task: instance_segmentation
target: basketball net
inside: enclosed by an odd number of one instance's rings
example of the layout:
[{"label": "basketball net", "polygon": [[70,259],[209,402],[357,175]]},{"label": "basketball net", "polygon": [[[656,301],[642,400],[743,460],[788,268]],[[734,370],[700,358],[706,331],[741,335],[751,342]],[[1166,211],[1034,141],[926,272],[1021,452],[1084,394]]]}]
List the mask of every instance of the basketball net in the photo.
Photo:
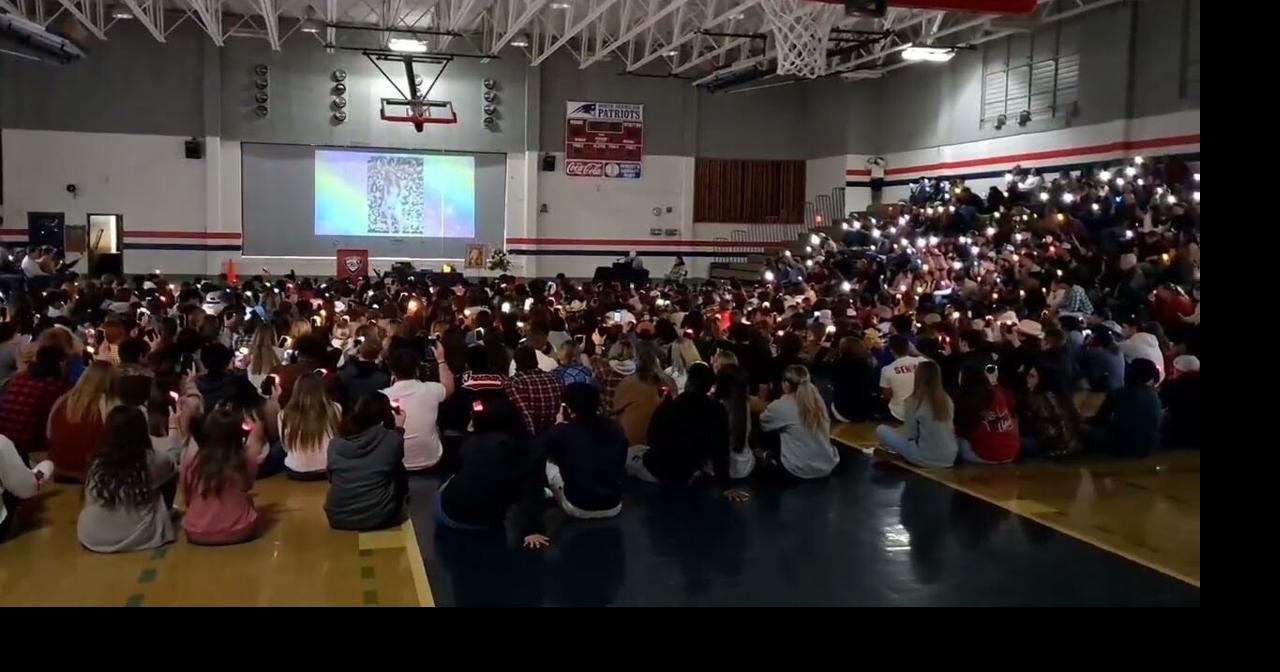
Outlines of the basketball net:
[{"label": "basketball net", "polygon": [[764,0],[761,6],[772,30],[776,47],[777,73],[781,75],[792,75],[812,79],[826,74],[827,62],[826,56],[830,32],[842,13],[842,7],[838,5],[808,0]]}]

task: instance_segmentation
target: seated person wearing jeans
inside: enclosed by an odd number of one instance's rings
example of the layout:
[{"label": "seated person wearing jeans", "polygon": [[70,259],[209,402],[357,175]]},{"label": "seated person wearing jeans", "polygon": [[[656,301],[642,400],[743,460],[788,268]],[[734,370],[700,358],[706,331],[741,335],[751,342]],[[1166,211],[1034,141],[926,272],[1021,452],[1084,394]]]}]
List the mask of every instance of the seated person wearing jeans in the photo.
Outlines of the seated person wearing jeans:
[{"label": "seated person wearing jeans", "polygon": [[920,363],[916,369],[912,394],[904,402],[904,427],[898,429],[885,425],[878,426],[876,433],[879,440],[888,450],[898,454],[909,463],[925,468],[945,468],[953,466],[959,451],[953,425],[954,406],[942,387],[940,367],[933,361],[927,360]]},{"label": "seated person wearing jeans", "polygon": [[880,374],[880,386],[885,397],[888,401],[888,409],[895,420],[906,421],[905,407],[906,399],[912,395],[915,378],[916,367],[926,358],[909,355],[911,344],[905,335],[897,334],[889,338],[889,347],[896,359],[883,367]]},{"label": "seated person wearing jeans", "polygon": [[391,400],[393,407],[404,410],[404,466],[410,473],[422,471],[434,466],[440,461],[443,451],[437,423],[439,405],[453,393],[454,377],[445,360],[442,347],[437,344],[434,354],[439,367],[439,377],[442,382],[424,382],[417,379],[419,358],[413,351],[405,349],[393,350],[387,358],[393,384],[382,392]]},{"label": "seated person wearing jeans", "polygon": [[547,481],[560,507],[571,517],[585,519],[614,517],[621,512],[621,490],[625,472],[628,442],[620,424],[599,414],[600,393],[594,386],[584,383],[574,383],[565,388],[561,410],[562,421],[552,427],[541,438],[543,450],[547,460]]}]

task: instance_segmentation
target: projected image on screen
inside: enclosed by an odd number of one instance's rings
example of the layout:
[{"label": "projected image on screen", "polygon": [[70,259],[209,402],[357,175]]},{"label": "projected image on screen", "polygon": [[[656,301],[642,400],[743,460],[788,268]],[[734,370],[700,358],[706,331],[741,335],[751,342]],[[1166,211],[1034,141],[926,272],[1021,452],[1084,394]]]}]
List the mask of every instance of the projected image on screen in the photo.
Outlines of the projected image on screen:
[{"label": "projected image on screen", "polygon": [[315,234],[333,236],[397,236],[471,238],[475,237],[475,167],[473,157],[329,150],[315,150]]}]

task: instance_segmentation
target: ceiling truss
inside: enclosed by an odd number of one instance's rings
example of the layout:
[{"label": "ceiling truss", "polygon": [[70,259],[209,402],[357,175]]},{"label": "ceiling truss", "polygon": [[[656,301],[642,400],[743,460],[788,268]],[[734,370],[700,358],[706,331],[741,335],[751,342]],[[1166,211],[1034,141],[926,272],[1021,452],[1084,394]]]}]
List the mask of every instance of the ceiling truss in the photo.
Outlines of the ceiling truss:
[{"label": "ceiling truss", "polygon": [[[46,25],[73,20],[95,39],[110,40],[112,29],[123,23],[137,23],[161,43],[187,21],[204,31],[217,46],[232,37],[262,39],[277,51],[289,40],[312,37],[327,45],[342,44],[347,24],[367,25],[384,45],[392,36],[421,38],[431,50],[510,57],[513,49],[521,50],[533,66],[560,52],[568,53],[583,68],[605,62],[623,72],[691,77],[699,85],[755,68],[768,72],[774,68],[776,53],[771,28],[760,5],[771,0],[37,0],[0,0],[0,10]],[[913,44],[969,47],[1126,0],[1042,0],[1033,16],[1009,20],[989,15],[891,7],[883,18],[844,16],[835,29],[884,35],[882,39],[832,41],[828,54],[827,73],[875,76],[912,64],[894,56]],[[771,74],[764,77],[781,83],[787,80]]]}]

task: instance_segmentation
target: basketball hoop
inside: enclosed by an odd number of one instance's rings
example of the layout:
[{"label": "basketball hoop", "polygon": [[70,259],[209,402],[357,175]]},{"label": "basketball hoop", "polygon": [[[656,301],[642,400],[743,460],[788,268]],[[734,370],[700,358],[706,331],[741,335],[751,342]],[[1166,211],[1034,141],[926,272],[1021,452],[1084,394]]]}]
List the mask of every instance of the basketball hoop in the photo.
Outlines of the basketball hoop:
[{"label": "basketball hoop", "polygon": [[827,67],[826,56],[830,32],[843,12],[840,6],[811,0],[764,0],[761,5],[774,37],[777,62],[777,73],[811,79],[824,75]]},{"label": "basketball hoop", "polygon": [[386,122],[411,123],[418,132],[422,132],[427,124],[456,124],[458,120],[451,101],[416,99],[395,99],[383,98],[380,116]]}]

